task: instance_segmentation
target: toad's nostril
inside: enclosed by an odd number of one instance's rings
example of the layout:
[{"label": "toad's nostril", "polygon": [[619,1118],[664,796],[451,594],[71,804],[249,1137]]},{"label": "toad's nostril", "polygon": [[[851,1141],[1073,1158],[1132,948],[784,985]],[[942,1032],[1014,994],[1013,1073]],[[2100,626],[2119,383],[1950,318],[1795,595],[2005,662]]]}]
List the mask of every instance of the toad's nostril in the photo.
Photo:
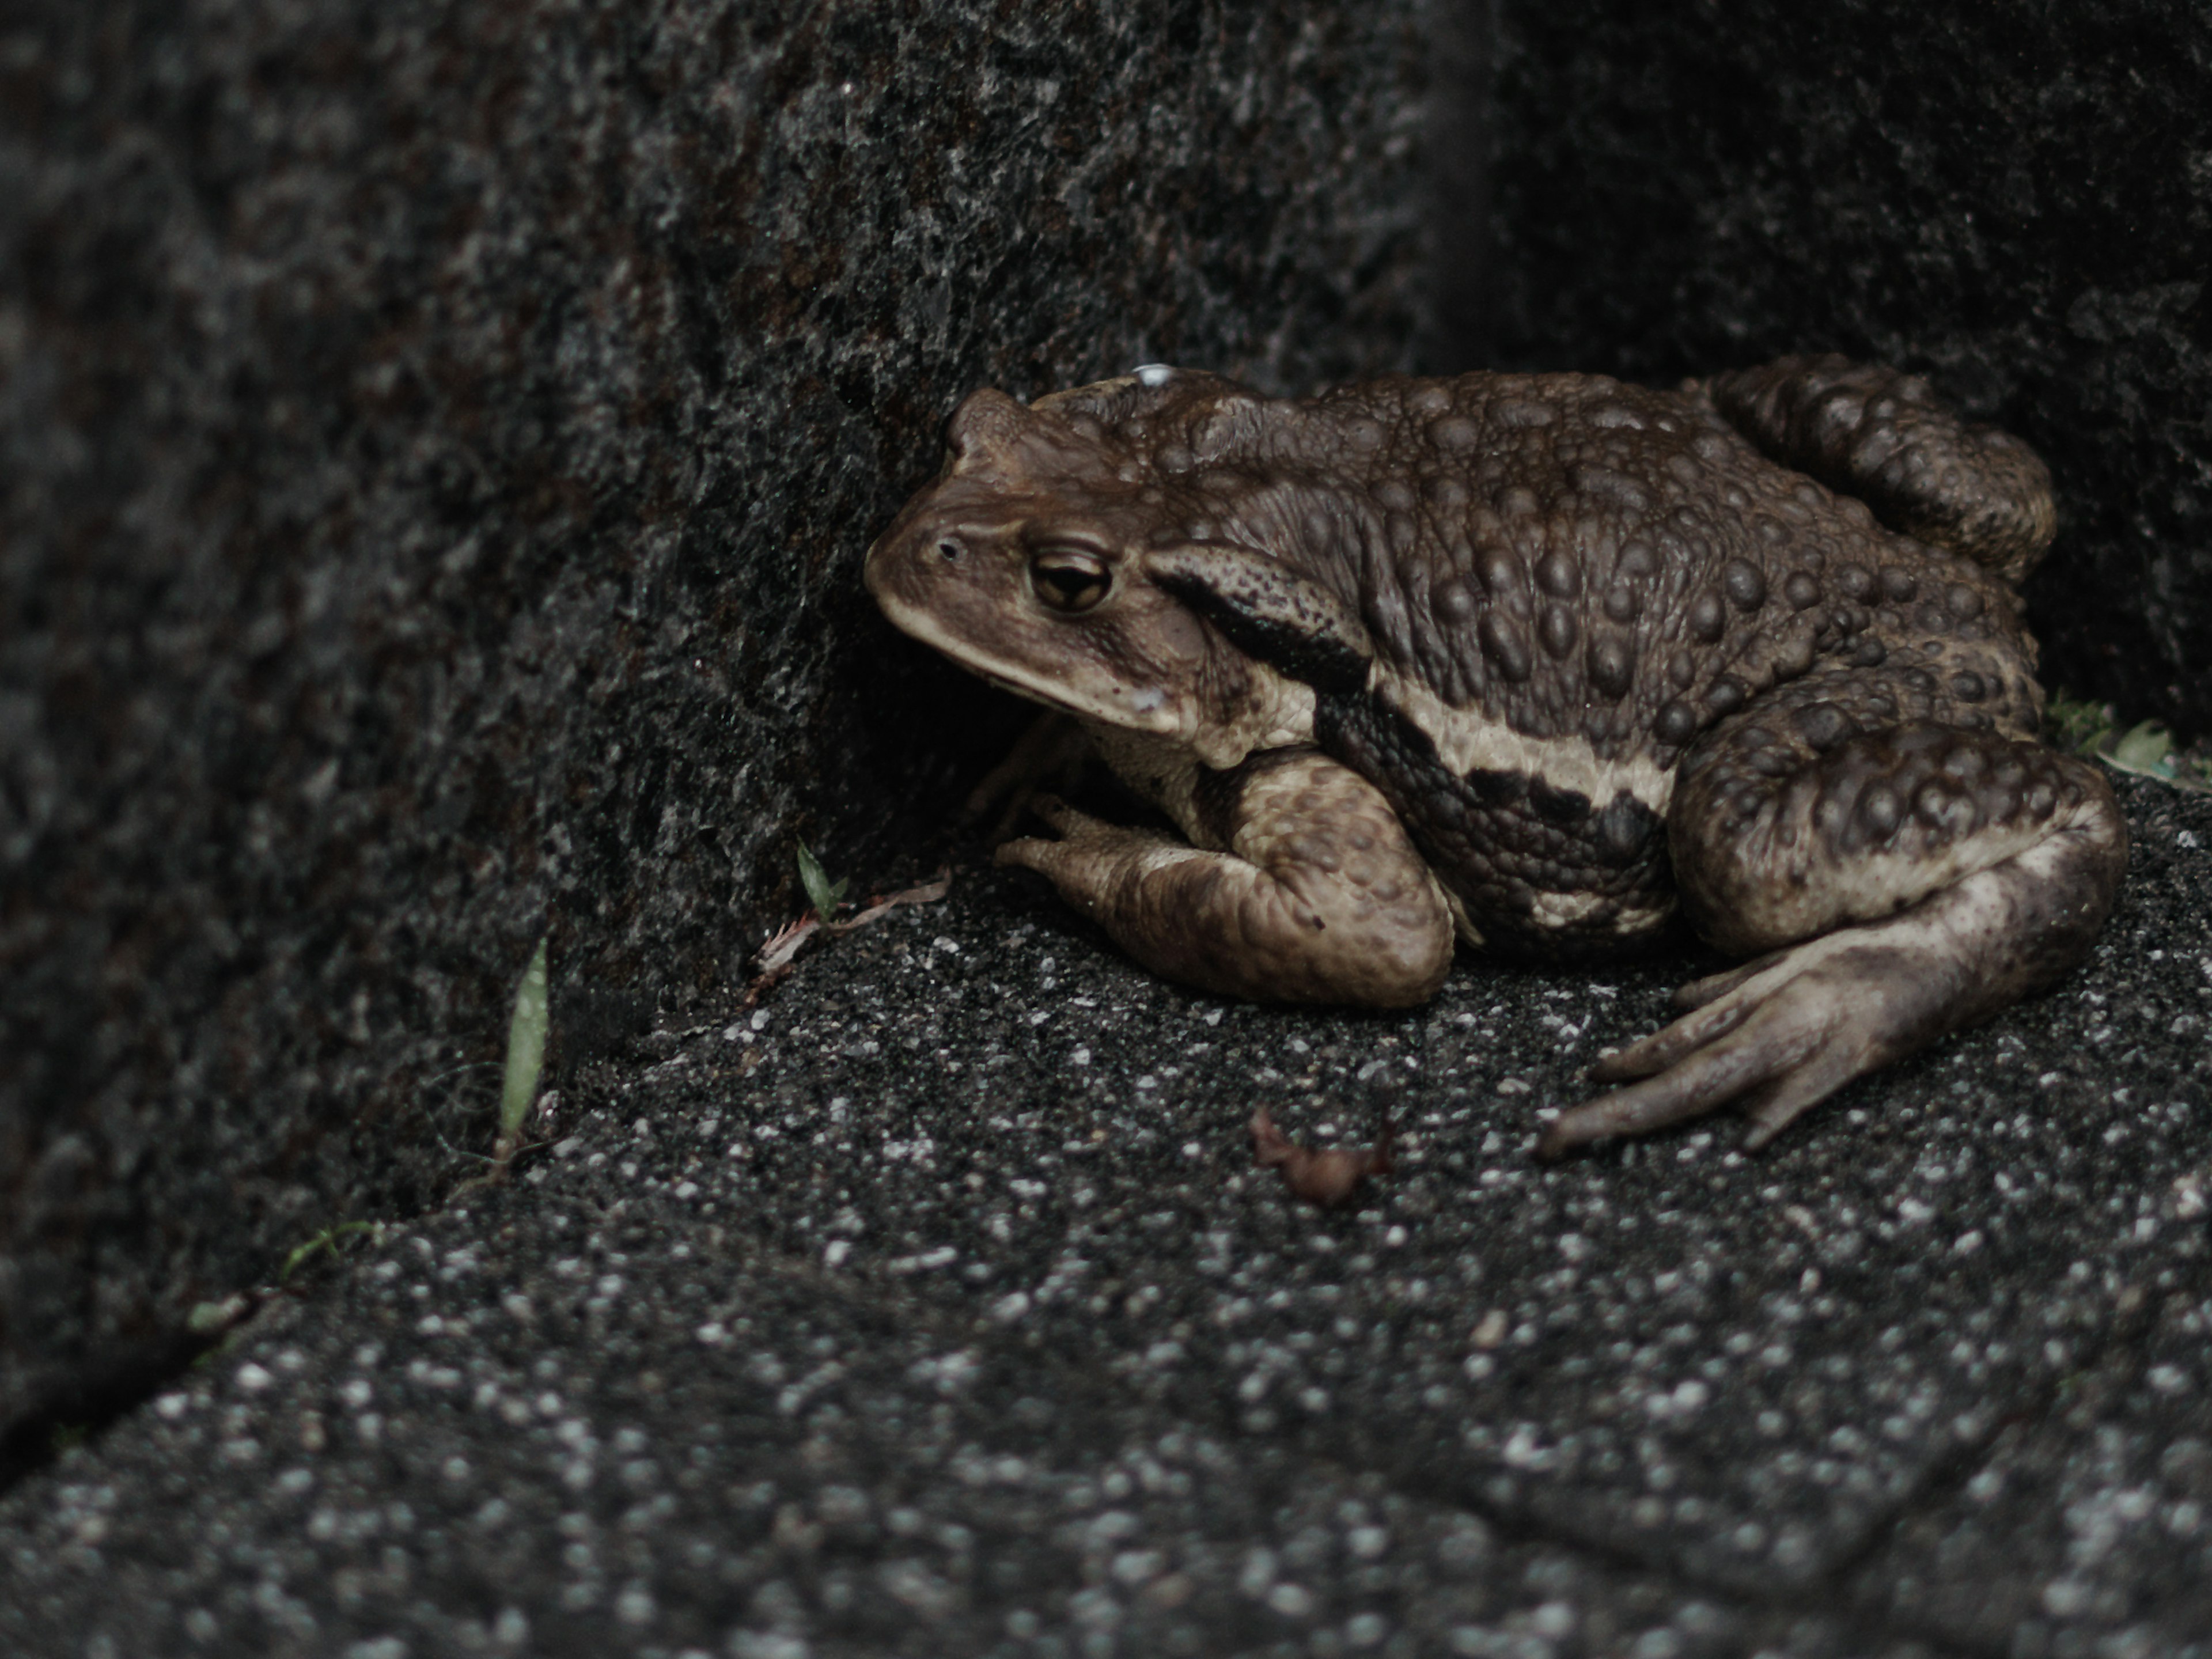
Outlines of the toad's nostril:
[{"label": "toad's nostril", "polygon": [[944,540],[937,544],[937,550],[942,557],[948,561],[957,561],[963,555],[963,550],[958,543],[950,540]]}]

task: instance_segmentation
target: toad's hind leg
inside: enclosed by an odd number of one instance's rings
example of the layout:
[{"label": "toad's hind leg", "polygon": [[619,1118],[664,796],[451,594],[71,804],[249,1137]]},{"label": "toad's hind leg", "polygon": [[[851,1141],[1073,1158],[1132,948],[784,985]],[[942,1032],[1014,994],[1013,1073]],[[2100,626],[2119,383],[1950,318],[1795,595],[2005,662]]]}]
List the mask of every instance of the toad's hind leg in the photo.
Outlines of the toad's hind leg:
[{"label": "toad's hind leg", "polygon": [[1995,428],[1963,422],[1920,378],[1889,368],[1830,356],[1792,358],[1714,377],[1703,387],[1720,413],[1769,456],[1865,503],[1891,529],[1955,552],[2017,584],[2048,548],[2056,524],[2049,475],[2039,459],[2023,442]]},{"label": "toad's hind leg", "polygon": [[1683,988],[1676,1001],[1695,1012],[1598,1065],[1592,1075],[1601,1083],[1641,1079],[1554,1120],[1539,1146],[1543,1156],[1736,1104],[1752,1119],[1753,1147],[1850,1079],[1912,1052],[2051,982],[2087,952],[2114,900],[2125,862],[2126,833],[2108,784],[2092,766],[2033,744],[1928,720],[1852,732],[1831,701],[1745,714],[1710,735],[1691,757],[1669,811],[1668,842],[1687,915],[1705,937],[1730,951],[1773,953],[1731,973]]},{"label": "toad's hind leg", "polygon": [[1443,981],[1454,948],[1453,921],[1440,889],[1381,794],[1358,774],[1310,749],[1261,753],[1232,770],[1206,775],[1186,827],[1211,845],[1198,847],[1164,834],[1107,824],[1048,799],[1035,804],[1060,838],[1015,840],[999,848],[998,861],[1034,868],[1051,878],[1064,898],[1098,922],[1124,950],[1153,971],[1200,988],[1261,1000],[1401,1007],[1426,1000]]}]

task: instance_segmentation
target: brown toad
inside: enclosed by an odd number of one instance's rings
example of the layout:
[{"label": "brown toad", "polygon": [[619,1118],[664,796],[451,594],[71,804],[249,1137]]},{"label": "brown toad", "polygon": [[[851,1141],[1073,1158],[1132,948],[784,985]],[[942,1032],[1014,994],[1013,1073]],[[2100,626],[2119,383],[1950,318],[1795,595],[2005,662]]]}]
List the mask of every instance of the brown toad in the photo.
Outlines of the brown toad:
[{"label": "brown toad", "polygon": [[1039,870],[1142,963],[1204,989],[1263,1000],[1401,1006],[1435,993],[1458,942],[1540,960],[1600,956],[1646,945],[1677,908],[1716,946],[1759,959],[1681,989],[1685,1016],[1595,1068],[1620,1088],[1556,1119],[1540,1142],[1545,1154],[1737,1103],[1757,1145],[1848,1080],[1984,1018],[2057,978],[2087,951],[2112,903],[2125,860],[2125,828],[2100,773],[2037,742],[2042,700],[2014,588],[2054,530],[2047,473],[2018,440],[1959,421],[1914,377],[1832,358],[1787,360],[1662,392],[1580,374],[1389,378],[1302,400],[1270,400],[1221,377],[1154,366],[1034,403],[980,391],[951,420],[946,468],[874,544],[866,581],[892,622],[992,681],[1078,719],[1115,772],[1174,819],[1185,839],[1109,825],[1048,801],[1057,838],[1013,841],[1000,858]]}]

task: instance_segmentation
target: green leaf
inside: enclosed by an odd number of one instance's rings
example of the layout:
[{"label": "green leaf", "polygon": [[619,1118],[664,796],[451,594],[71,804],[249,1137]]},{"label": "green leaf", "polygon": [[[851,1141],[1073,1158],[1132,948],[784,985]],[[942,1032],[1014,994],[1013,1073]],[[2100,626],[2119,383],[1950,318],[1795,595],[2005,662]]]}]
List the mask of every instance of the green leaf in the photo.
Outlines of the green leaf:
[{"label": "green leaf", "polygon": [[500,1120],[501,1138],[510,1139],[517,1134],[536,1097],[549,1025],[548,939],[542,937],[517,989],[510,1025]]},{"label": "green leaf", "polygon": [[832,918],[849,885],[849,877],[831,884],[825,870],[806,845],[801,842],[797,847],[797,864],[801,881],[817,915],[825,922]]},{"label": "green leaf", "polygon": [[348,1237],[361,1232],[381,1233],[380,1224],[357,1220],[343,1223],[321,1231],[289,1253],[281,1266],[277,1277],[278,1284],[283,1284],[303,1262],[319,1250],[326,1249],[336,1255],[340,1241]]},{"label": "green leaf", "polygon": [[2170,780],[2174,775],[2169,756],[2172,747],[2172,733],[2160,722],[2148,720],[2136,726],[2121,736],[2107,758],[2120,769]]}]

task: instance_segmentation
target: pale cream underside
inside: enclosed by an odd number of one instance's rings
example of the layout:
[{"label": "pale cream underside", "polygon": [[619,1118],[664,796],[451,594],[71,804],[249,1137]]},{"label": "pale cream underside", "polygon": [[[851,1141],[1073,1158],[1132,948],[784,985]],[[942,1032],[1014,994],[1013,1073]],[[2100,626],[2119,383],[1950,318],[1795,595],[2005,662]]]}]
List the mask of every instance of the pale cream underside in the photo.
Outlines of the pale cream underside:
[{"label": "pale cream underside", "polygon": [[1662,818],[1671,799],[1674,773],[1646,756],[1604,760],[1580,734],[1541,738],[1516,732],[1502,722],[1449,705],[1426,686],[1380,663],[1370,672],[1370,689],[1430,738],[1445,767],[1458,777],[1480,770],[1519,773],[1540,780],[1552,788],[1583,793],[1596,809],[1602,809],[1624,790]]}]

